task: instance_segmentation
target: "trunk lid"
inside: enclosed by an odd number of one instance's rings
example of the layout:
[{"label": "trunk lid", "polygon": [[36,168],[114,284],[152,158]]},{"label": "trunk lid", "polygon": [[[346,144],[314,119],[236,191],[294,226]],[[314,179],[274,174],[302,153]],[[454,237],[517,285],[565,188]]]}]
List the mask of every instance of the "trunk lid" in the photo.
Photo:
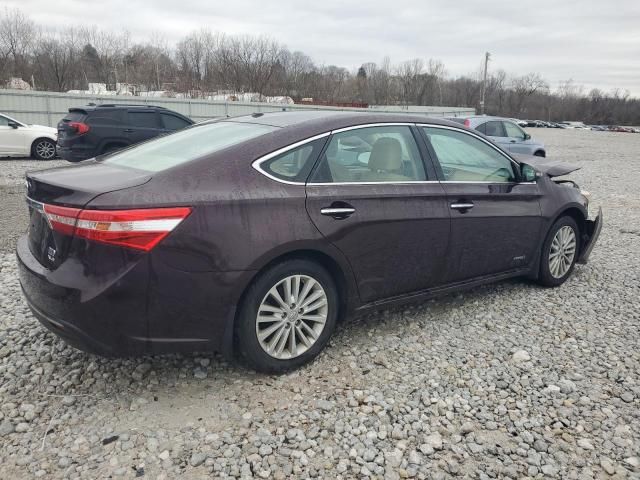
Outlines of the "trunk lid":
[{"label": "trunk lid", "polygon": [[84,122],[87,116],[87,112],[80,109],[70,109],[68,114],[57,124],[58,140],[58,144],[63,147],[66,146],[66,142],[71,138],[78,136],[78,133],[76,128],[71,125],[74,123],[80,123]]},{"label": "trunk lid", "polygon": [[28,240],[30,249],[35,258],[45,267],[54,270],[66,259],[72,236],[59,233],[52,229],[44,211],[45,205],[79,208],[84,208],[92,199],[101,194],[142,185],[151,179],[149,172],[108,165],[93,161],[88,163],[81,164],[29,173],[26,176],[29,217]]}]

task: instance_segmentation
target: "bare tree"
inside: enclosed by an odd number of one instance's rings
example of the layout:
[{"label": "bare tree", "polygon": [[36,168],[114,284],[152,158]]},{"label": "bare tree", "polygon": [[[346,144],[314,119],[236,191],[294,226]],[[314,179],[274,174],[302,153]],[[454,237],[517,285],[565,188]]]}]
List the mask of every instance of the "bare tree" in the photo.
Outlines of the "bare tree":
[{"label": "bare tree", "polygon": [[531,73],[521,76],[512,78],[511,82],[512,96],[512,112],[517,115],[522,114],[522,109],[527,98],[538,91],[543,90],[548,90],[548,83],[537,73]]}]

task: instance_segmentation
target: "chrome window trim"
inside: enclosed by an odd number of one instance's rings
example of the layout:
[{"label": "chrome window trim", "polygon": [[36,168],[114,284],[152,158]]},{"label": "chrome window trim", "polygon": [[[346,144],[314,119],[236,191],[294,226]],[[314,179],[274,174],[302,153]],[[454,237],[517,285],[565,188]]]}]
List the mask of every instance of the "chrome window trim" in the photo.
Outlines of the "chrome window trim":
[{"label": "chrome window trim", "polygon": [[282,183],[290,185],[307,185],[303,182],[289,181],[276,177],[265,170],[261,168],[261,164],[273,158],[286,152],[321,138],[329,136],[333,132],[329,131],[297,142],[293,144],[283,147],[275,151],[265,155],[259,158],[252,163],[252,167],[260,173],[273,180]]},{"label": "chrome window trim", "polygon": [[435,180],[427,180],[421,181],[417,180],[415,181],[395,181],[373,182],[310,182],[305,185],[310,186],[332,186],[336,185],[341,186],[350,185],[348,186],[359,185],[367,186],[372,185],[383,185],[387,184],[400,185],[425,184],[437,184],[442,182]]},{"label": "chrome window trim", "polygon": [[402,122],[386,122],[384,123],[376,123],[357,125],[336,129],[316,135],[281,148],[275,151],[261,157],[252,162],[252,167],[261,174],[277,182],[290,185],[305,186],[320,186],[387,185],[435,184],[439,183],[456,184],[491,184],[504,185],[535,184],[538,182],[511,182],[477,181],[418,180],[402,181],[366,182],[298,182],[281,179],[272,175],[268,172],[261,168],[261,164],[279,155],[303,145],[334,134],[357,129],[364,128],[391,126],[410,126],[436,128],[457,131],[468,135],[478,139],[488,145],[500,154],[518,167],[521,164],[490,142],[480,136],[457,127],[454,127],[424,123]]}]

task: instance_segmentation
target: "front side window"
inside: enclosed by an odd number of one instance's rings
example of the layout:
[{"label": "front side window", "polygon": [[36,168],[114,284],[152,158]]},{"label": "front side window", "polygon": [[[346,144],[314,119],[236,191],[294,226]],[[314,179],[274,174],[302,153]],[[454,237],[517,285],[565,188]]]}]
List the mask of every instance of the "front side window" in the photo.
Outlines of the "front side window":
[{"label": "front side window", "polygon": [[305,144],[274,157],[265,161],[261,162],[260,167],[263,171],[279,179],[294,182],[304,182],[309,174],[319,151],[326,141],[326,137]]},{"label": "front side window", "polygon": [[477,182],[515,182],[516,178],[511,160],[494,148],[483,141],[469,134],[460,131],[429,127],[422,127],[436,155],[446,181]]},{"label": "front side window", "polygon": [[516,138],[524,140],[526,135],[524,131],[520,127],[513,123],[509,122],[503,122],[507,137]]},{"label": "front side window", "polygon": [[225,121],[200,125],[163,136],[111,155],[102,161],[106,163],[155,172],[164,170],[254,138],[275,131],[278,127],[258,124],[231,122]]},{"label": "front side window", "polygon": [[335,183],[406,182],[426,180],[424,166],[416,142],[408,126],[382,126],[378,127],[365,127],[337,133],[332,136],[311,181],[315,183]]}]

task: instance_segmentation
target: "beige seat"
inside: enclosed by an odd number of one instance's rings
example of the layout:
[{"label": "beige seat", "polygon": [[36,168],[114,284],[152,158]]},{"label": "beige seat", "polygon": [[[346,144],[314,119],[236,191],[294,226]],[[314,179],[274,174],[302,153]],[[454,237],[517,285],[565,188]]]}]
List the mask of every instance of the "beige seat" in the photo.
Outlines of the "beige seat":
[{"label": "beige seat", "polygon": [[369,171],[363,174],[361,180],[369,182],[398,181],[408,181],[413,180],[403,174],[402,149],[400,142],[397,139],[386,137],[376,140],[373,146],[369,158],[368,165]]}]

